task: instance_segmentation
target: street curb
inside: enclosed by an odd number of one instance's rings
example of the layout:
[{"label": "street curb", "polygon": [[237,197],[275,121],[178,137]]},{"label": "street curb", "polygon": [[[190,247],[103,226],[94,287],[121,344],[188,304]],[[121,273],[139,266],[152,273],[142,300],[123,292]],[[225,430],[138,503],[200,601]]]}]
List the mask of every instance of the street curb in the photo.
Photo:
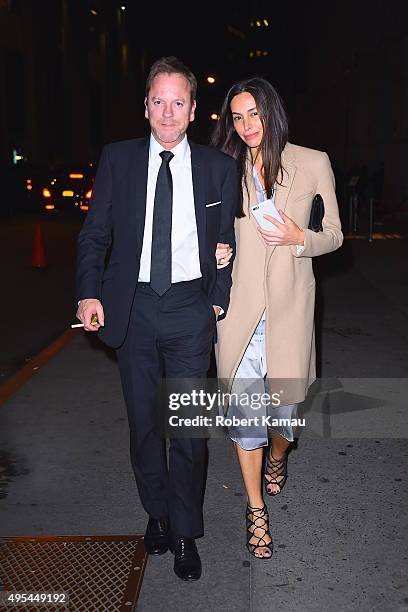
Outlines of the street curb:
[{"label": "street curb", "polygon": [[4,403],[26,383],[33,375],[76,337],[81,333],[78,329],[68,329],[54,341],[32,359],[15,374],[0,386],[0,406]]}]

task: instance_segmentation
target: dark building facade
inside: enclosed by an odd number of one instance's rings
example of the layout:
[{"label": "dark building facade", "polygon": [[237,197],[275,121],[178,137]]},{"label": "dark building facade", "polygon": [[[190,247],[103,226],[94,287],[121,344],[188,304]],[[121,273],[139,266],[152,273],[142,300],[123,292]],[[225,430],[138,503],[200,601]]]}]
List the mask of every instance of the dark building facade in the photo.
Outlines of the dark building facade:
[{"label": "dark building facade", "polygon": [[[408,199],[407,154],[408,23],[404,16],[402,2],[388,3],[384,0],[327,4],[321,0],[286,4],[271,1],[251,0],[243,6],[230,3],[209,4],[196,12],[187,4],[176,8],[165,3],[149,7],[132,0],[0,0],[0,160],[9,161],[13,150],[18,149],[31,161],[88,161],[96,159],[104,142],[143,135],[148,131],[143,106],[145,80],[151,63],[163,55],[177,55],[193,69],[198,78],[198,110],[190,135],[197,141],[206,142],[225,92],[235,80],[254,75],[264,76],[274,84],[284,99],[289,113],[292,140],[300,144],[326,150],[345,181],[356,172],[375,178],[376,193],[381,195],[382,206],[393,209],[405,205]],[[216,81],[210,85],[206,78],[211,75]]]}]

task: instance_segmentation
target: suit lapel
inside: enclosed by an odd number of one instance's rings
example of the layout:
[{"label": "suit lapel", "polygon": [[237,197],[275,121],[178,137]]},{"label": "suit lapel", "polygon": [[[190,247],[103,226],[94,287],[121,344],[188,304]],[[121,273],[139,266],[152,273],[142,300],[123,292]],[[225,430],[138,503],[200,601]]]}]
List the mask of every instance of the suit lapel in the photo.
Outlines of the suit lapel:
[{"label": "suit lapel", "polygon": [[[142,247],[144,230],[146,207],[147,180],[148,174],[149,150],[149,145],[150,139],[147,137],[138,142],[138,145],[134,155],[131,160],[130,167],[128,190],[128,201],[130,209],[129,220],[129,224],[132,225],[132,219],[135,219],[136,229],[136,238],[137,252],[140,253]],[[131,211],[136,211],[133,215]]]},{"label": "suit lapel", "polygon": [[205,182],[204,165],[201,158],[199,147],[189,140],[191,156],[192,179],[193,185],[194,201],[197,229],[199,248],[200,265],[202,270],[205,264],[206,221],[205,196]]}]

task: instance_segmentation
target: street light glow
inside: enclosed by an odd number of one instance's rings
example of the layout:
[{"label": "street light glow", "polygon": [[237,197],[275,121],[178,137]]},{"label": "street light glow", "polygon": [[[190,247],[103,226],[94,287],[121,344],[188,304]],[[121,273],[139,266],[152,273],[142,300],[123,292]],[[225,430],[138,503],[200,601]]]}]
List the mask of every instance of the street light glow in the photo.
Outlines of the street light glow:
[{"label": "street light glow", "polygon": [[211,116],[210,116],[213,121],[218,121],[220,118],[219,114],[215,113],[212,113]]},{"label": "street light glow", "polygon": [[214,84],[215,82],[215,78],[212,76],[208,76],[207,78],[207,82],[210,84]]}]

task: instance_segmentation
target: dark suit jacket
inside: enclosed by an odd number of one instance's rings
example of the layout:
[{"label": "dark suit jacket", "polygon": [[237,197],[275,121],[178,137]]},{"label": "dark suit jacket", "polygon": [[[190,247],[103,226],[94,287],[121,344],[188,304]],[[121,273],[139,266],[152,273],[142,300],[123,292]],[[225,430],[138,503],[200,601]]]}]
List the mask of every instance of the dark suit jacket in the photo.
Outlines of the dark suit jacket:
[{"label": "dark suit jacket", "polygon": [[[105,326],[98,331],[101,339],[110,346],[117,348],[122,344],[126,336],[132,304],[138,279],[144,229],[149,151],[149,137],[108,144],[103,148],[93,188],[89,211],[78,240],[77,299],[96,298],[102,302],[105,315]],[[221,270],[216,269],[215,251],[217,242],[229,243],[235,250],[234,219],[237,201],[238,183],[235,160],[219,151],[190,142],[195,211],[198,234],[200,265],[203,278],[203,288],[212,304],[221,306],[227,313],[231,284],[232,263]],[[212,206],[205,205],[221,202]]]}]

